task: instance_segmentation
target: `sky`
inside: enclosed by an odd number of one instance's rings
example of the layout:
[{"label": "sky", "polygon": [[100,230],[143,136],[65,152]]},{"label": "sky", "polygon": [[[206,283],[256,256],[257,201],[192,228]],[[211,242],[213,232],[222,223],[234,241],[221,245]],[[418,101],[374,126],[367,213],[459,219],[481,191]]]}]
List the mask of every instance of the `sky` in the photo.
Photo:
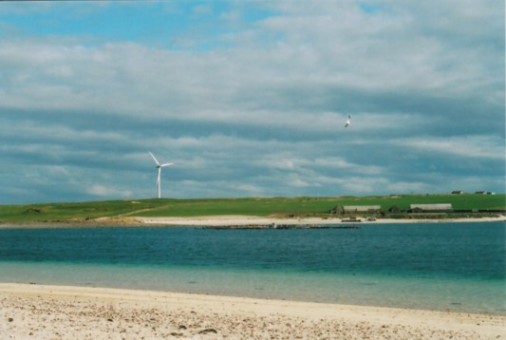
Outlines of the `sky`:
[{"label": "sky", "polygon": [[[156,169],[149,150],[162,162],[175,162],[162,171],[162,196],[169,198],[377,195],[424,193],[446,193],[454,190],[505,192],[505,8],[504,1],[444,0],[410,1],[399,0],[231,1],[126,1],[0,2],[0,204],[156,198]],[[352,125],[343,127],[349,114]]]}]

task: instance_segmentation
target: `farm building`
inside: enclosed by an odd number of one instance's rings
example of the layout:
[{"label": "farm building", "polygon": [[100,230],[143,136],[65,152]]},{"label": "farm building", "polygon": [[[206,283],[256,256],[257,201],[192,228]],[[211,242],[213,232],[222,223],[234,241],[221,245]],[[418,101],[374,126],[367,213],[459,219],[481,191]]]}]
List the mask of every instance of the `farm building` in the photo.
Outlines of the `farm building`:
[{"label": "farm building", "polygon": [[343,206],[343,211],[344,213],[361,212],[378,212],[381,210],[381,206],[379,205],[373,205],[363,206],[357,205],[359,206]]},{"label": "farm building", "polygon": [[495,193],[494,192],[484,191],[479,191],[475,192],[475,194],[486,195],[495,195]]},{"label": "farm building", "polygon": [[410,211],[418,211],[422,212],[435,211],[448,211],[452,210],[452,204],[450,203],[442,203],[440,204],[411,204],[410,207]]}]

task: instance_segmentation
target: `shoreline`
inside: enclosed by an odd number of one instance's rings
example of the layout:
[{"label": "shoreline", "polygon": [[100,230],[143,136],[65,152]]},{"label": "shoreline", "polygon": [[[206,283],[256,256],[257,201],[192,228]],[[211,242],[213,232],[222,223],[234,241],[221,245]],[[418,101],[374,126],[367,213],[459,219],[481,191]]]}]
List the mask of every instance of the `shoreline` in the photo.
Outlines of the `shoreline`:
[{"label": "shoreline", "polygon": [[316,217],[300,218],[281,218],[265,217],[243,216],[212,216],[190,217],[134,217],[143,225],[176,226],[237,226],[257,226],[274,225],[310,226],[349,225],[363,225],[400,224],[425,223],[456,223],[489,222],[506,222],[506,216],[480,218],[439,219],[381,219],[369,220],[365,218],[361,218],[354,220],[335,218],[320,218]]},{"label": "shoreline", "polygon": [[505,339],[506,316],[497,315],[359,306],[219,296],[121,289],[37,285],[0,283],[0,335],[6,335],[12,338],[87,338],[100,339],[120,337],[135,338],[200,338],[205,339],[240,338],[318,338],[361,339],[366,337],[400,339],[414,338],[425,339],[442,338],[465,339]]},{"label": "shoreline", "polygon": [[336,218],[306,217],[296,218],[261,217],[257,216],[229,215],[214,215],[212,216],[178,217],[123,217],[101,218],[83,221],[61,221],[49,222],[45,221],[22,223],[0,223],[0,229],[5,228],[35,228],[39,227],[46,228],[89,228],[112,227],[219,227],[228,228],[248,226],[253,227],[280,226],[307,227],[330,226],[340,226],[353,225],[355,226],[366,225],[401,224],[428,223],[426,224],[445,223],[506,222],[506,216],[502,215],[495,217],[463,218],[421,219],[405,219],[379,218],[372,220],[360,217],[355,220]]}]

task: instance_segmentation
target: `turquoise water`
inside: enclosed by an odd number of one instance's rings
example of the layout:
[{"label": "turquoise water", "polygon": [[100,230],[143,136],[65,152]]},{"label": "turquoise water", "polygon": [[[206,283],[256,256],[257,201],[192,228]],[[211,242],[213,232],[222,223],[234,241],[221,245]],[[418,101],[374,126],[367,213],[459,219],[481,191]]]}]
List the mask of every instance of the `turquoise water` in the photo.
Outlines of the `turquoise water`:
[{"label": "turquoise water", "polygon": [[163,290],[183,292],[354,304],[506,314],[505,223],[469,223],[463,224],[439,223],[435,224],[377,225],[365,225],[358,229],[293,230],[214,230],[195,228],[113,228],[79,229],[0,229],[0,281],[48,284],[61,284]]}]

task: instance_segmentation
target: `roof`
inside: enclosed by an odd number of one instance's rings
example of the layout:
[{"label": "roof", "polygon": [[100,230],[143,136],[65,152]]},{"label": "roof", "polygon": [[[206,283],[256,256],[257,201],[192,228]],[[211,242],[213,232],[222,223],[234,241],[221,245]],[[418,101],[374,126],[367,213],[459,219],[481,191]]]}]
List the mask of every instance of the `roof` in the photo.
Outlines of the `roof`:
[{"label": "roof", "polygon": [[410,205],[410,209],[415,210],[413,209],[428,210],[451,210],[452,208],[452,204],[450,203],[440,203],[438,204],[412,204]]},{"label": "roof", "polygon": [[346,211],[359,211],[357,212],[372,211],[381,210],[381,206],[379,205],[357,205],[353,206],[343,206],[343,210]]}]

